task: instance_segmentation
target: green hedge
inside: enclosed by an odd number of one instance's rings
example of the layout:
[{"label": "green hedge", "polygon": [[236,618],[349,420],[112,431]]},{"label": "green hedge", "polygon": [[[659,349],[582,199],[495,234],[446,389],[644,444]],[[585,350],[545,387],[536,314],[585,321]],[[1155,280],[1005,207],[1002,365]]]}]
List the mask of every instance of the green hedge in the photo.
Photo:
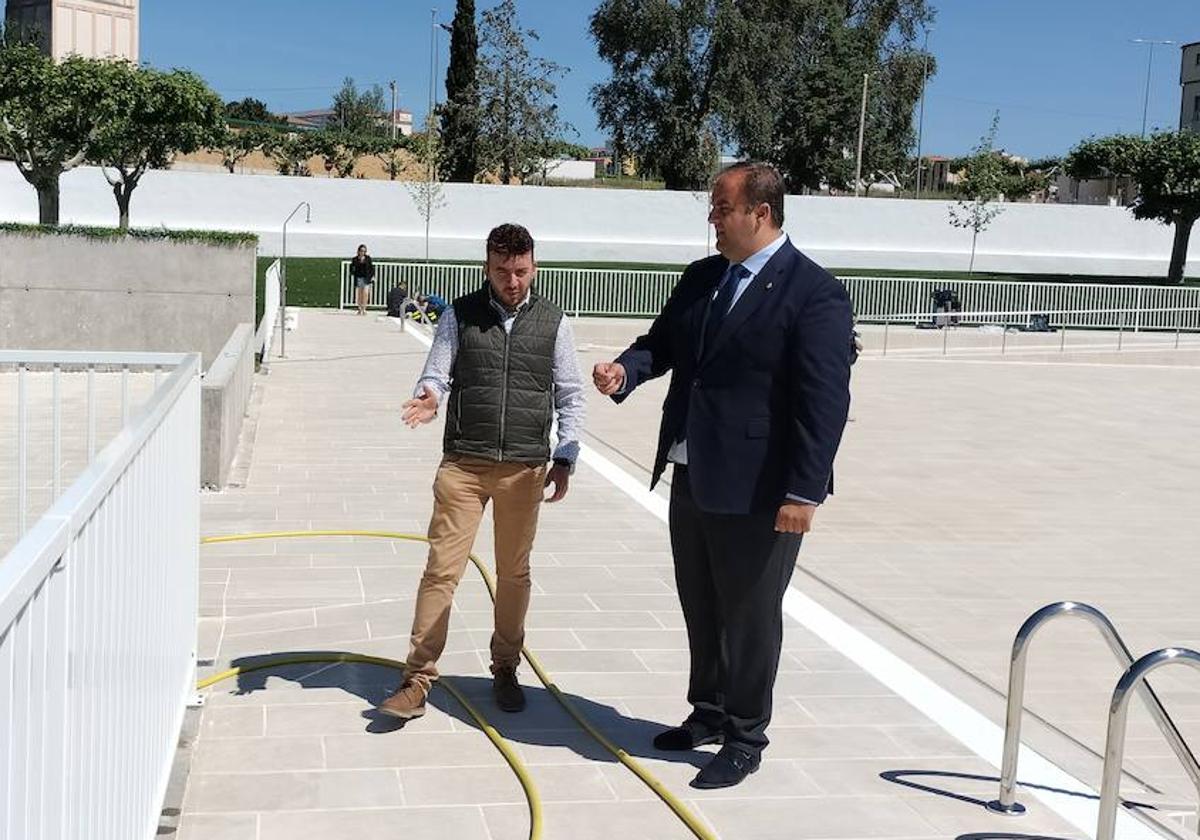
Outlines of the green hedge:
[{"label": "green hedge", "polygon": [[163,228],[134,228],[124,231],[117,228],[71,225],[47,225],[0,223],[0,231],[32,236],[43,235],[76,236],[100,240],[136,239],[208,244],[222,246],[256,246],[260,239],[256,234],[246,232],[197,230],[175,230]]}]

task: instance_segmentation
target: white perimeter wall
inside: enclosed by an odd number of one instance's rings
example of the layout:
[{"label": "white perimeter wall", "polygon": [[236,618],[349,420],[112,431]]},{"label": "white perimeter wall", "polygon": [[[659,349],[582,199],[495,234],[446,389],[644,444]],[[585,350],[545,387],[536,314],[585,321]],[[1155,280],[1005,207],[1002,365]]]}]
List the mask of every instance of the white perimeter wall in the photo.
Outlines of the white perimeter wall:
[{"label": "white perimeter wall", "polygon": [[[301,200],[312,202],[313,222],[305,226],[302,211],[288,226],[289,255],[349,257],[361,241],[378,257],[422,257],[426,224],[402,182],[279,177],[156,170],[147,174],[133,196],[131,210],[133,225],[252,231],[261,235],[261,255],[278,255],[282,221]],[[683,263],[704,256],[710,247],[705,194],[681,192],[443,184],[445,206],[435,211],[431,228],[432,259],[482,260],[482,243],[492,225],[516,220],[531,229],[542,260]],[[1123,208],[1064,205],[1010,204],[980,238],[976,269],[996,271],[1165,276],[1172,240],[1170,228],[1151,222],[1138,222]],[[802,250],[829,267],[935,270],[966,270],[972,234],[948,225],[948,202],[789,196],[785,229]],[[112,226],[117,220],[116,204],[101,172],[83,167],[63,176],[62,222]],[[0,162],[0,221],[36,222],[36,196],[11,163]],[[1200,273],[1200,234],[1191,242],[1192,274]]]}]

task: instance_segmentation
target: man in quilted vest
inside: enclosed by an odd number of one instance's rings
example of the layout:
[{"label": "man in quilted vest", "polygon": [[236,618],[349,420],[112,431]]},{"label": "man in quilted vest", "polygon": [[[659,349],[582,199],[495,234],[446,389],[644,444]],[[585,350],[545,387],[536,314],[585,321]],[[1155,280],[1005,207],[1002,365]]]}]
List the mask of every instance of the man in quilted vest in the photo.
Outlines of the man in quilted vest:
[{"label": "man in quilted vest", "polygon": [[[403,720],[423,716],[427,694],[438,675],[436,664],[446,644],[453,594],[465,568],[486,505],[493,503],[497,586],[491,653],[494,697],[501,710],[515,712],[525,708],[525,698],[516,676],[524,638],[524,623],[531,592],[530,558],[541,502],[559,502],[566,494],[579,448],[586,402],[570,323],[558,307],[530,290],[536,274],[533,237],[520,225],[504,224],[491,231],[487,241],[485,269],[488,283],[455,301],[443,312],[415,397],[404,404],[402,419],[412,428],[430,422],[445,409],[444,454],[434,482],[435,505],[428,533],[430,545],[426,568],[419,586],[405,679],[401,687],[378,707],[380,712]],[[549,431],[557,414],[557,445],[551,452]],[[549,498],[543,499],[544,487],[555,487]]]}]

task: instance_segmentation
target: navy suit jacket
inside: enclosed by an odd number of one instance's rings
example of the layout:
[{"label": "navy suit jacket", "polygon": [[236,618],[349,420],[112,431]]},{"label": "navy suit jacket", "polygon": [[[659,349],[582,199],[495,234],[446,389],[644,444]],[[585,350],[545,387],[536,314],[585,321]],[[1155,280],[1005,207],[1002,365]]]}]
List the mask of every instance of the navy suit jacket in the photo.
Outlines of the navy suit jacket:
[{"label": "navy suit jacket", "polygon": [[671,371],[672,377],[664,407],[651,488],[657,483],[666,466],[668,450],[681,431],[686,436],[691,494],[701,511],[726,514],[775,512],[789,494],[819,503],[832,491],[832,467],[848,415],[852,332],[851,306],[844,284],[799,252],[788,240],[754,278],[724,320],[711,346],[701,349],[703,331],[712,296],[728,266],[728,259],[716,255],[689,265],[650,329],[617,358],[626,371],[625,388],[613,398],[619,403],[644,382]]}]

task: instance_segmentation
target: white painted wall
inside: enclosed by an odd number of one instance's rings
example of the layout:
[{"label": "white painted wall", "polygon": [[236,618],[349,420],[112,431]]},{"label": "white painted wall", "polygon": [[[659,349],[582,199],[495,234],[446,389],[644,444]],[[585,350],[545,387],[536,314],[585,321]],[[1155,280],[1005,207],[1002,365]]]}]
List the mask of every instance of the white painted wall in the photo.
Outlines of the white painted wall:
[{"label": "white painted wall", "polygon": [[596,162],[589,160],[555,160],[547,168],[547,177],[554,180],[569,181],[590,181],[596,179]]},{"label": "white painted wall", "polygon": [[[312,202],[313,222],[305,226],[301,212],[288,227],[288,251],[295,256],[350,256],[358,242],[366,242],[377,257],[420,257],[424,252],[424,222],[402,182],[156,171],[147,174],[131,200],[134,226],[246,230],[260,234],[262,255],[278,255],[282,221],[301,200]],[[685,263],[705,255],[710,247],[705,194],[680,192],[444,184],[445,206],[435,212],[431,229],[431,256],[436,259],[482,259],[483,241],[492,225],[515,220],[531,228],[541,260]],[[1152,222],[1138,222],[1123,208],[1055,205],[1010,204],[980,239],[976,269],[1001,271],[1160,276],[1166,273],[1172,239],[1170,229]],[[966,270],[972,234],[949,225],[947,202],[862,198],[788,197],[785,227],[799,246],[820,263],[834,268],[881,268],[931,270]],[[101,172],[83,167],[63,177],[62,221],[113,226],[117,218],[115,202]],[[0,163],[0,221],[36,222],[36,196],[11,164]],[[1192,237],[1193,273],[1200,273],[1200,236]]]}]

